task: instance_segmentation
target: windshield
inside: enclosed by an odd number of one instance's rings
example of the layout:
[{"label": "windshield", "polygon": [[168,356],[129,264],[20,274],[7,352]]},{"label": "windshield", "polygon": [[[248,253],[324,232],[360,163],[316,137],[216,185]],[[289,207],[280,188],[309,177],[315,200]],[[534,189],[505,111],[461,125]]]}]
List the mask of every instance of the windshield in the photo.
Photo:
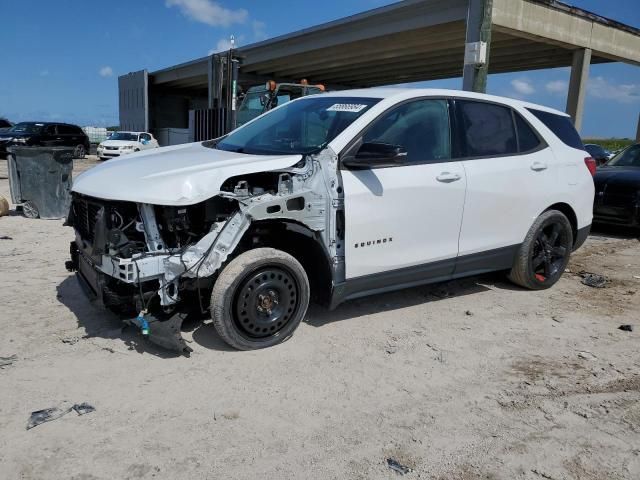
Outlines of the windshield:
[{"label": "windshield", "polygon": [[640,167],[640,144],[634,145],[624,150],[607,163],[607,166],[617,166],[624,167],[622,166]]},{"label": "windshield", "polygon": [[373,98],[320,96],[306,98],[288,103],[283,106],[268,113],[251,123],[231,133],[216,145],[217,149],[250,154],[307,154],[321,149],[370,108],[381,100]]},{"label": "windshield", "polygon": [[129,132],[114,132],[109,138],[109,140],[118,140],[133,141],[137,141],[138,139],[138,134],[133,133]]},{"label": "windshield", "polygon": [[44,124],[40,123],[34,123],[22,122],[24,123],[19,123],[12,127],[9,131],[16,133],[26,133],[33,134],[41,132],[42,128],[43,128]]}]

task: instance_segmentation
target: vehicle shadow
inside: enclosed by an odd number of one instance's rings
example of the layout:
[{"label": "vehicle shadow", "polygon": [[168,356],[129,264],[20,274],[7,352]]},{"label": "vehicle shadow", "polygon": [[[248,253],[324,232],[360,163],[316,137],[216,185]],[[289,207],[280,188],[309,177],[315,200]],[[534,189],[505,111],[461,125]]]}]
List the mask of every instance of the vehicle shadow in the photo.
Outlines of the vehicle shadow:
[{"label": "vehicle shadow", "polygon": [[112,340],[121,340],[128,350],[142,354],[147,353],[162,358],[175,358],[181,354],[163,349],[147,341],[136,328],[124,324],[121,317],[109,311],[98,308],[87,298],[74,275],[70,275],[57,286],[57,300],[64,305],[75,315],[79,328],[83,328],[85,332],[84,338],[100,338]]},{"label": "vehicle shadow", "polygon": [[312,326],[321,327],[326,324],[381,312],[387,312],[422,304],[443,301],[491,290],[487,285],[504,290],[523,290],[522,288],[510,283],[506,278],[504,272],[493,272],[487,274],[434,284],[419,286],[392,292],[364,297],[345,302],[332,311],[317,305],[312,305],[305,321]]},{"label": "vehicle shadow", "polygon": [[[442,301],[487,291],[493,288],[504,290],[523,290],[507,281],[503,272],[495,272],[482,275],[430,285],[421,286],[352,300],[344,303],[333,311],[316,304],[310,306],[305,322],[315,327],[376,313],[392,311],[421,304]],[[76,316],[79,327],[84,329],[86,338],[100,338],[122,341],[130,351],[149,354],[162,358],[175,358],[181,354],[163,349],[147,341],[136,328],[124,325],[120,316],[94,306],[86,297],[74,275],[70,275],[57,286],[58,300]],[[188,318],[182,325],[182,332],[192,332],[192,342],[206,349],[229,352],[241,353],[228,345],[219,337],[208,315],[196,315]]]},{"label": "vehicle shadow", "polygon": [[620,239],[636,239],[640,241],[640,229],[624,226],[600,224],[593,224],[590,234],[591,237],[598,236]]}]

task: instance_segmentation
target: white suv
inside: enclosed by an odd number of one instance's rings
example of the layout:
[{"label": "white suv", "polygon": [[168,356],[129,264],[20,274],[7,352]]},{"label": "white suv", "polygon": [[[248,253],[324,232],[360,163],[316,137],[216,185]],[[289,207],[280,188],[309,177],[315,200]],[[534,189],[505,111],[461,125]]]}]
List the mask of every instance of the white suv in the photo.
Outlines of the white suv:
[{"label": "white suv", "polygon": [[182,351],[189,351],[180,335],[181,318],[191,310],[209,311],[220,337],[237,349],[265,348],[289,338],[302,320],[312,295],[334,308],[346,299],[503,269],[515,283],[529,289],[544,289],[556,283],[565,269],[571,252],[586,240],[592,220],[594,161],[586,153],[568,116],[549,108],[499,97],[445,90],[370,89],[329,93],[292,101],[250,122],[225,137],[210,141],[141,152],[126,162],[98,166],[76,178],[73,188],[74,197],[68,221],[77,230],[68,269],[74,271],[91,296],[113,311],[128,312],[153,342]]}]

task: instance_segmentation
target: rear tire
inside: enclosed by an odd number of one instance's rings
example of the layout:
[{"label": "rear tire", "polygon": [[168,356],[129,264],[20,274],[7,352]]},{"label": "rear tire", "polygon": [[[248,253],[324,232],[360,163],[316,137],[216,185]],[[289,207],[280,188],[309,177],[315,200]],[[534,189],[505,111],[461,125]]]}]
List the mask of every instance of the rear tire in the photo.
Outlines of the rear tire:
[{"label": "rear tire", "polygon": [[305,316],[309,304],[310,290],[307,274],[301,264],[292,256],[282,251],[271,248],[256,248],[243,253],[230,262],[221,272],[212,290],[210,310],[214,325],[218,333],[226,343],[239,350],[249,350],[269,347],[280,343],[290,338]]},{"label": "rear tire", "polygon": [[510,280],[523,287],[534,290],[540,290],[549,288],[557,282],[565,270],[569,260],[573,245],[573,234],[570,222],[564,214],[555,210],[549,210],[540,215],[533,224],[519,249],[515,259],[513,267],[509,274]]},{"label": "rear tire", "polygon": [[84,145],[77,145],[74,151],[74,158],[79,159],[84,159],[85,157],[86,151]]}]

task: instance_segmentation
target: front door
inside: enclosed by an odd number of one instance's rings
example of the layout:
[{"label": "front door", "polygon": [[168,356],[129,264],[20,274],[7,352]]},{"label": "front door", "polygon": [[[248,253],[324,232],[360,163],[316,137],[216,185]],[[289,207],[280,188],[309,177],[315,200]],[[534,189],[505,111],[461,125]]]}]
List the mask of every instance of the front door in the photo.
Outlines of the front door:
[{"label": "front door", "polygon": [[347,280],[378,274],[395,284],[418,283],[425,279],[446,277],[452,274],[458,250],[458,241],[464,205],[466,180],[462,162],[451,161],[451,133],[447,99],[421,99],[408,102],[394,108],[375,120],[362,136],[362,143],[384,143],[403,146],[407,152],[406,163],[400,166],[362,170],[341,170],[345,201],[345,259]]}]

